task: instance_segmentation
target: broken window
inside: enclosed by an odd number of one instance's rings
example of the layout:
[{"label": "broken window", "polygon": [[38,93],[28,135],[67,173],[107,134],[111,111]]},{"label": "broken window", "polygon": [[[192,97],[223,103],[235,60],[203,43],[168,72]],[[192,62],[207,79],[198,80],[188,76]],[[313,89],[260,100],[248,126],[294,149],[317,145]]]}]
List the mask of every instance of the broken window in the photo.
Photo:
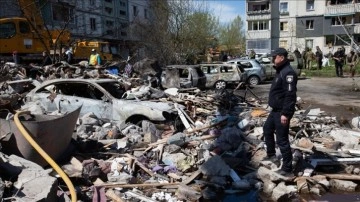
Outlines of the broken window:
[{"label": "broken window", "polygon": [[314,20],[306,20],[306,29],[309,30],[313,30],[314,28]]},{"label": "broken window", "polygon": [[100,90],[93,86],[89,84],[83,83],[61,83],[57,84],[53,84],[48,86],[43,87],[36,92],[41,92],[50,93],[52,92],[58,94],[70,96],[74,96],[91,99],[102,100],[104,96],[104,95]]},{"label": "broken window", "polygon": [[280,31],[288,31],[288,22],[280,22]]},{"label": "broken window", "polygon": [[57,4],[53,4],[52,7],[52,13],[53,19],[54,21],[69,22],[74,23],[74,13],[72,8],[67,7],[63,5]]},{"label": "broken window", "polygon": [[338,17],[333,17],[332,20],[332,24],[333,26],[344,25],[346,24],[346,17],[343,16],[343,17],[336,16]]},{"label": "broken window", "polygon": [[247,69],[248,68],[252,68],[252,64],[249,62],[242,62],[240,63],[243,68]]},{"label": "broken window", "polygon": [[20,33],[24,33],[22,34],[26,33],[30,33],[30,27],[28,23],[26,22],[24,22],[20,21],[19,23]]},{"label": "broken window", "polygon": [[10,22],[8,23],[4,23],[0,24],[0,38],[10,38],[16,34],[16,28],[14,23],[10,23]]},{"label": "broken window", "polygon": [[113,9],[109,7],[105,7],[105,11],[110,14],[112,13]]},{"label": "broken window", "polygon": [[189,70],[187,69],[179,69],[179,72],[180,78],[188,78],[189,76]]},{"label": "broken window", "polygon": [[105,83],[100,83],[98,84],[102,87],[114,97],[118,99],[121,99],[123,95],[126,91],[124,87],[120,83],[114,82],[109,82]]}]

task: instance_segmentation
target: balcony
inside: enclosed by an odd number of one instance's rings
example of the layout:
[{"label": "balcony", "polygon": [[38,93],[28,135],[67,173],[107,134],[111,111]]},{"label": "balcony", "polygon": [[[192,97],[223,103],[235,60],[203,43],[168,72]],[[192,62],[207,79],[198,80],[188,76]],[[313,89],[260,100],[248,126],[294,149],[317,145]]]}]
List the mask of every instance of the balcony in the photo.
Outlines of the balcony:
[{"label": "balcony", "polygon": [[325,14],[323,15],[328,16],[334,16],[347,15],[351,15],[357,13],[355,12],[360,12],[360,3],[357,3],[353,4],[346,4],[330,5],[326,6]]},{"label": "balcony", "polygon": [[271,14],[269,13],[265,14],[257,15],[247,15],[247,21],[256,20],[270,20],[271,18]]},{"label": "balcony", "polygon": [[247,11],[247,15],[259,15],[270,14],[271,13],[270,9],[266,9],[268,10],[263,10],[251,11]]},{"label": "balcony", "polygon": [[249,39],[269,39],[270,37],[270,30],[250,30],[252,31],[247,31],[247,35],[246,38]]},{"label": "balcony", "polygon": [[360,24],[358,23],[359,24],[355,24],[354,29],[354,34],[360,34]]}]

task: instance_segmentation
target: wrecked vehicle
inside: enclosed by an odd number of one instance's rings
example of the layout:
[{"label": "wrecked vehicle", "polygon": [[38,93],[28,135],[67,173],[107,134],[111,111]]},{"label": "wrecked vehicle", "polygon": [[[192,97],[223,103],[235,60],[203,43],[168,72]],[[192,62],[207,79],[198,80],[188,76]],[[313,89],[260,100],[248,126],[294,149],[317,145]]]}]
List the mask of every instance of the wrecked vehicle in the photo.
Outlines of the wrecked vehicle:
[{"label": "wrecked vehicle", "polygon": [[[105,120],[117,121],[121,123],[129,122],[133,123],[137,123],[142,120],[159,121],[173,120],[177,115],[177,111],[173,104],[168,103],[147,101],[125,99],[126,91],[123,85],[114,79],[56,79],[52,80],[46,81],[28,93],[25,99],[25,105],[21,107],[26,110],[35,104],[46,111],[71,111],[80,106],[82,106],[80,116],[92,112],[98,117]],[[129,96],[135,99],[136,97]]]},{"label": "wrecked vehicle", "polygon": [[161,82],[163,87],[166,88],[170,88],[174,87],[179,88],[187,88],[196,87],[204,90],[206,82],[206,78],[205,74],[201,70],[199,65],[172,65],[164,68],[162,74],[161,78],[162,82]]},{"label": "wrecked vehicle", "polygon": [[237,64],[241,66],[243,68],[247,75],[247,79],[246,82],[251,85],[257,85],[264,81],[266,78],[266,74],[265,67],[262,66],[257,60],[253,59],[234,59],[227,62],[225,63],[230,64]]},{"label": "wrecked vehicle", "polygon": [[228,86],[227,85],[232,83],[237,84],[241,82],[246,81],[247,76],[244,70],[239,66],[235,64],[220,64],[212,63],[210,64],[200,64],[202,70],[206,76],[206,87],[211,88],[220,89],[224,89]]}]

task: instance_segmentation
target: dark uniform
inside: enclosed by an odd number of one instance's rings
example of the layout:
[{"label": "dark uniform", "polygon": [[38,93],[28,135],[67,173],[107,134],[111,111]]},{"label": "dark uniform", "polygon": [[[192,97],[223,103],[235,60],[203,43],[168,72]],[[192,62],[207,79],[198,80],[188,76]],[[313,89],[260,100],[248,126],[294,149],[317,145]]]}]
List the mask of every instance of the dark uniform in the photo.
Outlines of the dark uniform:
[{"label": "dark uniform", "polygon": [[[283,157],[283,165],[281,169],[286,172],[292,172],[292,152],[290,147],[289,136],[289,124],[292,117],[295,111],[297,84],[297,76],[295,72],[290,65],[290,62],[286,59],[285,63],[278,67],[276,67],[276,75],[272,83],[269,94],[269,105],[272,109],[263,127],[265,141],[267,148],[267,156],[270,157],[275,155],[275,144],[274,133],[276,130],[276,142],[279,147]],[[284,115],[288,118],[288,124],[284,125],[281,122],[281,116]]]}]

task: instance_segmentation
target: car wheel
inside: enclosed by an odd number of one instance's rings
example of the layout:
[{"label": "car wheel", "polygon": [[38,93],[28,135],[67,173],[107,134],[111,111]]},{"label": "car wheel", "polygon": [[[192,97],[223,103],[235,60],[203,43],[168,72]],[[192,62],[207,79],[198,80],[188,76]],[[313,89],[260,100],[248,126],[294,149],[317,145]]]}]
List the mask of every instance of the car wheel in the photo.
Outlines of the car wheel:
[{"label": "car wheel", "polygon": [[218,81],[214,84],[215,89],[219,90],[227,88],[226,87],[226,82],[222,80]]},{"label": "car wheel", "polygon": [[253,85],[257,85],[261,82],[260,81],[259,77],[255,76],[250,76],[248,79],[248,84]]}]

